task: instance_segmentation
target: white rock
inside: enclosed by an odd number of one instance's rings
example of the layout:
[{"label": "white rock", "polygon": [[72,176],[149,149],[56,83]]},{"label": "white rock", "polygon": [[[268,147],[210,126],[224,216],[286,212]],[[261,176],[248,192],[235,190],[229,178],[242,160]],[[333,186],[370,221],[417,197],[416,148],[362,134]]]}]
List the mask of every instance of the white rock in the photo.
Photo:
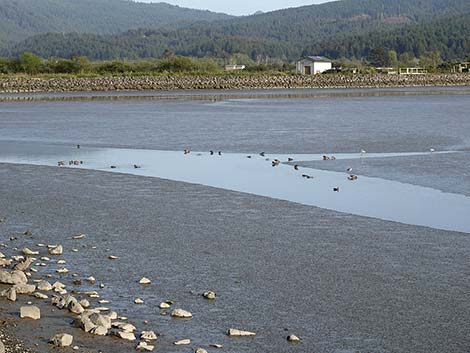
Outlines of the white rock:
[{"label": "white rock", "polygon": [[17,285],[15,284],[26,284],[28,280],[27,277],[24,272],[18,270],[14,270],[10,272],[4,270],[0,270],[0,283]]},{"label": "white rock", "polygon": [[38,251],[34,251],[26,247],[22,249],[22,251],[24,255],[28,256],[33,255],[38,255],[39,253]]},{"label": "white rock", "polygon": [[289,335],[287,338],[288,341],[291,342],[299,342],[300,340],[301,339],[297,336],[292,334],[293,335]]},{"label": "white rock", "polygon": [[59,261],[58,259],[57,264],[66,264],[66,261],[62,259],[60,260]]},{"label": "white rock", "polygon": [[35,260],[33,260],[35,259],[30,257],[25,260],[21,262],[16,265],[15,265],[14,269],[17,270],[22,271],[26,271]]},{"label": "white rock", "polygon": [[5,256],[1,251],[0,254],[0,258],[5,258]]},{"label": "white rock", "polygon": [[91,333],[97,335],[101,336],[105,336],[108,332],[108,329],[106,327],[102,326],[96,326],[95,328],[91,330]]},{"label": "white rock", "polygon": [[214,300],[216,297],[216,293],[212,291],[207,291],[203,293],[203,297],[210,300]]},{"label": "white rock", "polygon": [[65,289],[66,287],[66,285],[58,281],[56,281],[52,286],[53,289]]},{"label": "white rock", "polygon": [[89,301],[87,299],[83,299],[79,301],[79,304],[84,308],[88,308],[90,305]]},{"label": "white rock", "polygon": [[148,278],[144,277],[142,277],[139,282],[141,284],[150,284],[151,282],[152,281]]},{"label": "white rock", "polygon": [[36,320],[40,319],[40,310],[38,307],[34,306],[22,306],[20,309],[20,318],[30,318]]},{"label": "white rock", "polygon": [[102,299],[104,300],[99,300],[98,303],[101,304],[108,304],[111,302],[108,300],[106,300]]},{"label": "white rock", "polygon": [[76,314],[80,314],[84,311],[84,307],[83,309],[82,305],[77,302],[74,302],[69,305],[69,311]]},{"label": "white rock", "polygon": [[192,317],[192,313],[188,311],[181,309],[175,309],[171,314],[172,317],[183,318],[190,318]]},{"label": "white rock", "polygon": [[153,351],[155,347],[155,346],[147,344],[145,341],[141,341],[143,342],[139,342],[138,347],[137,345],[136,350],[141,351]]},{"label": "white rock", "polygon": [[191,341],[190,339],[181,339],[183,340],[179,340],[175,342],[174,341],[174,345],[188,345],[192,342]]},{"label": "white rock", "polygon": [[8,259],[2,259],[4,258],[0,259],[0,266],[4,267],[6,266],[10,266],[12,264],[12,260]]},{"label": "white rock", "polygon": [[72,235],[72,239],[77,240],[83,239],[87,236],[84,234],[78,234],[73,236]]},{"label": "white rock", "polygon": [[208,353],[207,350],[206,350],[202,348],[197,348],[195,351],[195,353]]},{"label": "white rock", "polygon": [[44,294],[39,292],[35,292],[34,295],[36,298],[41,299],[48,299],[48,296]]},{"label": "white rock", "polygon": [[66,268],[60,268],[62,269],[57,269],[56,272],[59,273],[67,273],[70,271]]},{"label": "white rock", "polygon": [[42,280],[37,285],[37,289],[41,291],[49,291],[53,289],[53,287],[49,282]]},{"label": "white rock", "polygon": [[66,347],[71,346],[71,345],[73,341],[73,336],[69,334],[63,333],[62,334],[58,334],[51,338],[52,343],[57,347]]},{"label": "white rock", "polygon": [[144,302],[142,299],[138,298],[137,297],[134,301],[135,304],[143,304]]},{"label": "white rock", "polygon": [[48,262],[46,261],[50,261],[50,258],[48,257],[41,257],[40,260]]},{"label": "white rock", "polygon": [[63,249],[62,245],[58,245],[58,246],[50,248],[49,250],[49,254],[52,255],[62,255],[63,251]]},{"label": "white rock", "polygon": [[134,333],[130,332],[116,331],[115,334],[116,336],[126,340],[132,341],[136,340]]},{"label": "white rock", "polygon": [[7,299],[14,302],[17,298],[16,291],[13,287],[11,288],[6,291],[6,295]]},{"label": "white rock", "polygon": [[92,276],[89,276],[87,279],[88,282],[93,283],[97,280]]},{"label": "white rock", "polygon": [[168,303],[164,302],[163,302],[159,304],[159,308],[162,309],[166,309],[170,308],[170,305]]},{"label": "white rock", "polygon": [[216,348],[223,348],[223,345],[221,344],[212,344],[209,346]]},{"label": "white rock", "polygon": [[248,331],[245,331],[237,329],[230,328],[227,333],[230,336],[255,336],[256,334],[256,333]]},{"label": "white rock", "polygon": [[113,260],[119,259],[117,258],[119,257],[112,255],[108,256],[108,259]]},{"label": "white rock", "polygon": [[20,255],[14,255],[16,256],[11,256],[11,258],[15,261],[20,262],[18,261],[23,261],[25,259],[24,256]]},{"label": "white rock", "polygon": [[17,284],[19,285],[14,285],[13,287],[16,291],[17,294],[31,294],[35,292],[36,288],[36,286],[35,285],[21,284]]},{"label": "white rock", "polygon": [[157,336],[154,331],[142,331],[141,334],[140,339],[145,340],[156,340],[157,338]]}]

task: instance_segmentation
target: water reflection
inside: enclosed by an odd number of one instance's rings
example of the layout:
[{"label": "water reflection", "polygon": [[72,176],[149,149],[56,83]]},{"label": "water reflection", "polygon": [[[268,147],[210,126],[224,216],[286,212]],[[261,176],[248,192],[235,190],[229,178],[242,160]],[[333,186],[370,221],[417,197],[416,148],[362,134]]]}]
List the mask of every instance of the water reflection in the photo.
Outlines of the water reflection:
[{"label": "water reflection", "polygon": [[[348,172],[343,173],[306,168],[294,169],[292,165],[281,163],[273,168],[272,159],[278,159],[285,163],[290,157],[297,161],[322,160],[322,155],[304,154],[282,155],[268,155],[231,153],[219,155],[206,152],[192,152],[186,155],[181,152],[132,149],[99,148],[53,145],[32,143],[0,142],[0,162],[55,166],[59,160],[64,160],[67,168],[69,160],[83,160],[83,165],[70,167],[162,178],[177,181],[192,183],[263,196],[364,216],[410,224],[470,233],[470,219],[467,214],[470,207],[470,197],[462,195],[447,193],[431,188],[402,183],[391,180],[361,176],[355,181],[348,180]],[[334,155],[338,159],[402,157],[427,154],[431,152],[418,152],[416,153],[355,153]],[[303,173],[314,178],[302,177]],[[339,188],[340,192],[334,192],[333,188]],[[134,168],[135,163],[142,168]]]}]

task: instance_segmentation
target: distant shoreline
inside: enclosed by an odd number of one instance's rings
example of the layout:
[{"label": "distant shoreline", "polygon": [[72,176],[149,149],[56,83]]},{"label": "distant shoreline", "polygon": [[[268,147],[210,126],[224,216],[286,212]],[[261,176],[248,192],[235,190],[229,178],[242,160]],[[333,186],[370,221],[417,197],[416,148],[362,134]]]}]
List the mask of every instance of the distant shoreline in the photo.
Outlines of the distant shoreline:
[{"label": "distant shoreline", "polygon": [[223,90],[262,89],[327,88],[396,88],[442,86],[470,86],[470,74],[436,74],[414,75],[318,75],[312,76],[290,75],[243,75],[235,76],[231,75],[213,76],[200,75],[196,76],[119,76],[79,78],[71,77],[51,78],[18,77],[0,78],[0,93],[26,93],[100,91],[140,91],[149,90],[160,91],[183,90]]}]

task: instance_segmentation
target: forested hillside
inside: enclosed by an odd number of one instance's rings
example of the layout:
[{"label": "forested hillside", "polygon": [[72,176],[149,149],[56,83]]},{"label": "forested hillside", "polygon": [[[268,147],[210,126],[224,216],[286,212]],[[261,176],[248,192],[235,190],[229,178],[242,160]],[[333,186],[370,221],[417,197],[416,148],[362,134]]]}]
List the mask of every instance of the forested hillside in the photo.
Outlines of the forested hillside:
[{"label": "forested hillside", "polygon": [[178,28],[138,29],[116,35],[52,33],[33,37],[4,49],[1,55],[16,56],[25,51],[31,51],[44,57],[71,57],[75,55],[83,55],[93,59],[130,59],[160,57],[167,49],[177,54],[200,57],[227,57],[238,53],[245,54],[253,60],[262,61],[268,58],[292,61],[305,54],[321,54],[336,58],[344,57],[353,58],[366,58],[373,49],[394,50],[398,54],[406,53],[418,57],[429,51],[438,51],[447,59],[461,59],[470,53],[469,33],[470,11],[467,0],[345,0],[323,4],[307,6],[251,16],[207,22],[198,22]]},{"label": "forested hillside", "polygon": [[231,18],[228,15],[184,8],[163,3],[146,4],[127,0],[0,0],[0,42],[5,42],[21,40],[34,35],[52,32],[70,32],[104,34],[120,33],[130,29],[143,28],[157,28],[163,26],[173,26],[179,23],[188,23],[196,21],[211,21]]}]

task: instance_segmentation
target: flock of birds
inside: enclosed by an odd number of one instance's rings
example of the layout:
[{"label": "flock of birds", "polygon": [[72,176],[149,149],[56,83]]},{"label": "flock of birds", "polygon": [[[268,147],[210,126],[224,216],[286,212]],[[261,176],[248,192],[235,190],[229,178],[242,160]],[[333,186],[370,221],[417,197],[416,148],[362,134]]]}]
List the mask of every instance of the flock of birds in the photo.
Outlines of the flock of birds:
[{"label": "flock of birds", "polygon": [[[357,175],[351,174],[352,170],[351,167],[347,169],[348,174],[349,172],[348,180],[352,181],[356,181],[358,179]],[[75,166],[82,165],[84,161],[78,160],[70,160],[67,165],[71,166],[73,165]],[[267,157],[265,161],[271,161],[272,167],[279,166],[282,162],[278,159],[271,160]],[[325,155],[321,158],[325,161],[332,160],[336,160],[336,156],[329,156]],[[222,152],[210,150],[209,152],[211,156],[216,155],[222,156]],[[314,176],[306,174],[302,174],[302,177],[306,179],[314,179]],[[67,164],[64,160],[58,161],[58,166],[63,167]],[[186,148],[182,151],[186,155],[190,154],[191,150]],[[293,167],[296,171],[300,171],[300,166],[296,163]],[[334,187],[333,190],[335,192],[340,192],[340,187]],[[142,166],[135,164],[133,164],[134,169],[138,169]],[[262,157],[266,156],[266,152],[262,152],[258,154]],[[292,158],[288,158],[287,162],[292,162],[295,160]],[[114,169],[118,167],[112,164],[109,168]],[[367,152],[365,150],[361,150],[361,156]],[[76,145],[77,149],[80,149],[80,145]],[[252,158],[252,156],[248,154],[247,158]],[[432,148],[430,152],[435,152]]]},{"label": "flock of birds", "polygon": [[[349,181],[355,181],[358,179],[358,175],[351,174],[353,168],[349,167],[346,171],[350,174],[347,177]],[[272,168],[278,166],[282,163],[279,159],[272,160],[266,157],[266,161],[271,161]],[[332,160],[336,160],[336,156],[329,156],[325,155],[321,158],[325,161]],[[306,174],[302,174],[302,177],[306,179],[314,179],[314,176]],[[184,149],[183,152],[186,156],[191,153],[191,149]],[[292,167],[297,171],[300,169],[300,165],[296,164]],[[260,152],[258,156],[264,157],[266,156],[266,152]],[[333,190],[335,192],[340,192],[340,187],[334,187]],[[286,162],[292,162],[295,160],[292,158],[288,158]],[[209,152],[211,156],[216,154],[212,149]],[[360,154],[362,155],[366,153],[366,151],[362,149]],[[221,156],[222,152],[218,150],[217,155]],[[251,155],[247,155],[247,158],[251,159],[252,157]],[[201,153],[197,154],[201,156]]]}]

